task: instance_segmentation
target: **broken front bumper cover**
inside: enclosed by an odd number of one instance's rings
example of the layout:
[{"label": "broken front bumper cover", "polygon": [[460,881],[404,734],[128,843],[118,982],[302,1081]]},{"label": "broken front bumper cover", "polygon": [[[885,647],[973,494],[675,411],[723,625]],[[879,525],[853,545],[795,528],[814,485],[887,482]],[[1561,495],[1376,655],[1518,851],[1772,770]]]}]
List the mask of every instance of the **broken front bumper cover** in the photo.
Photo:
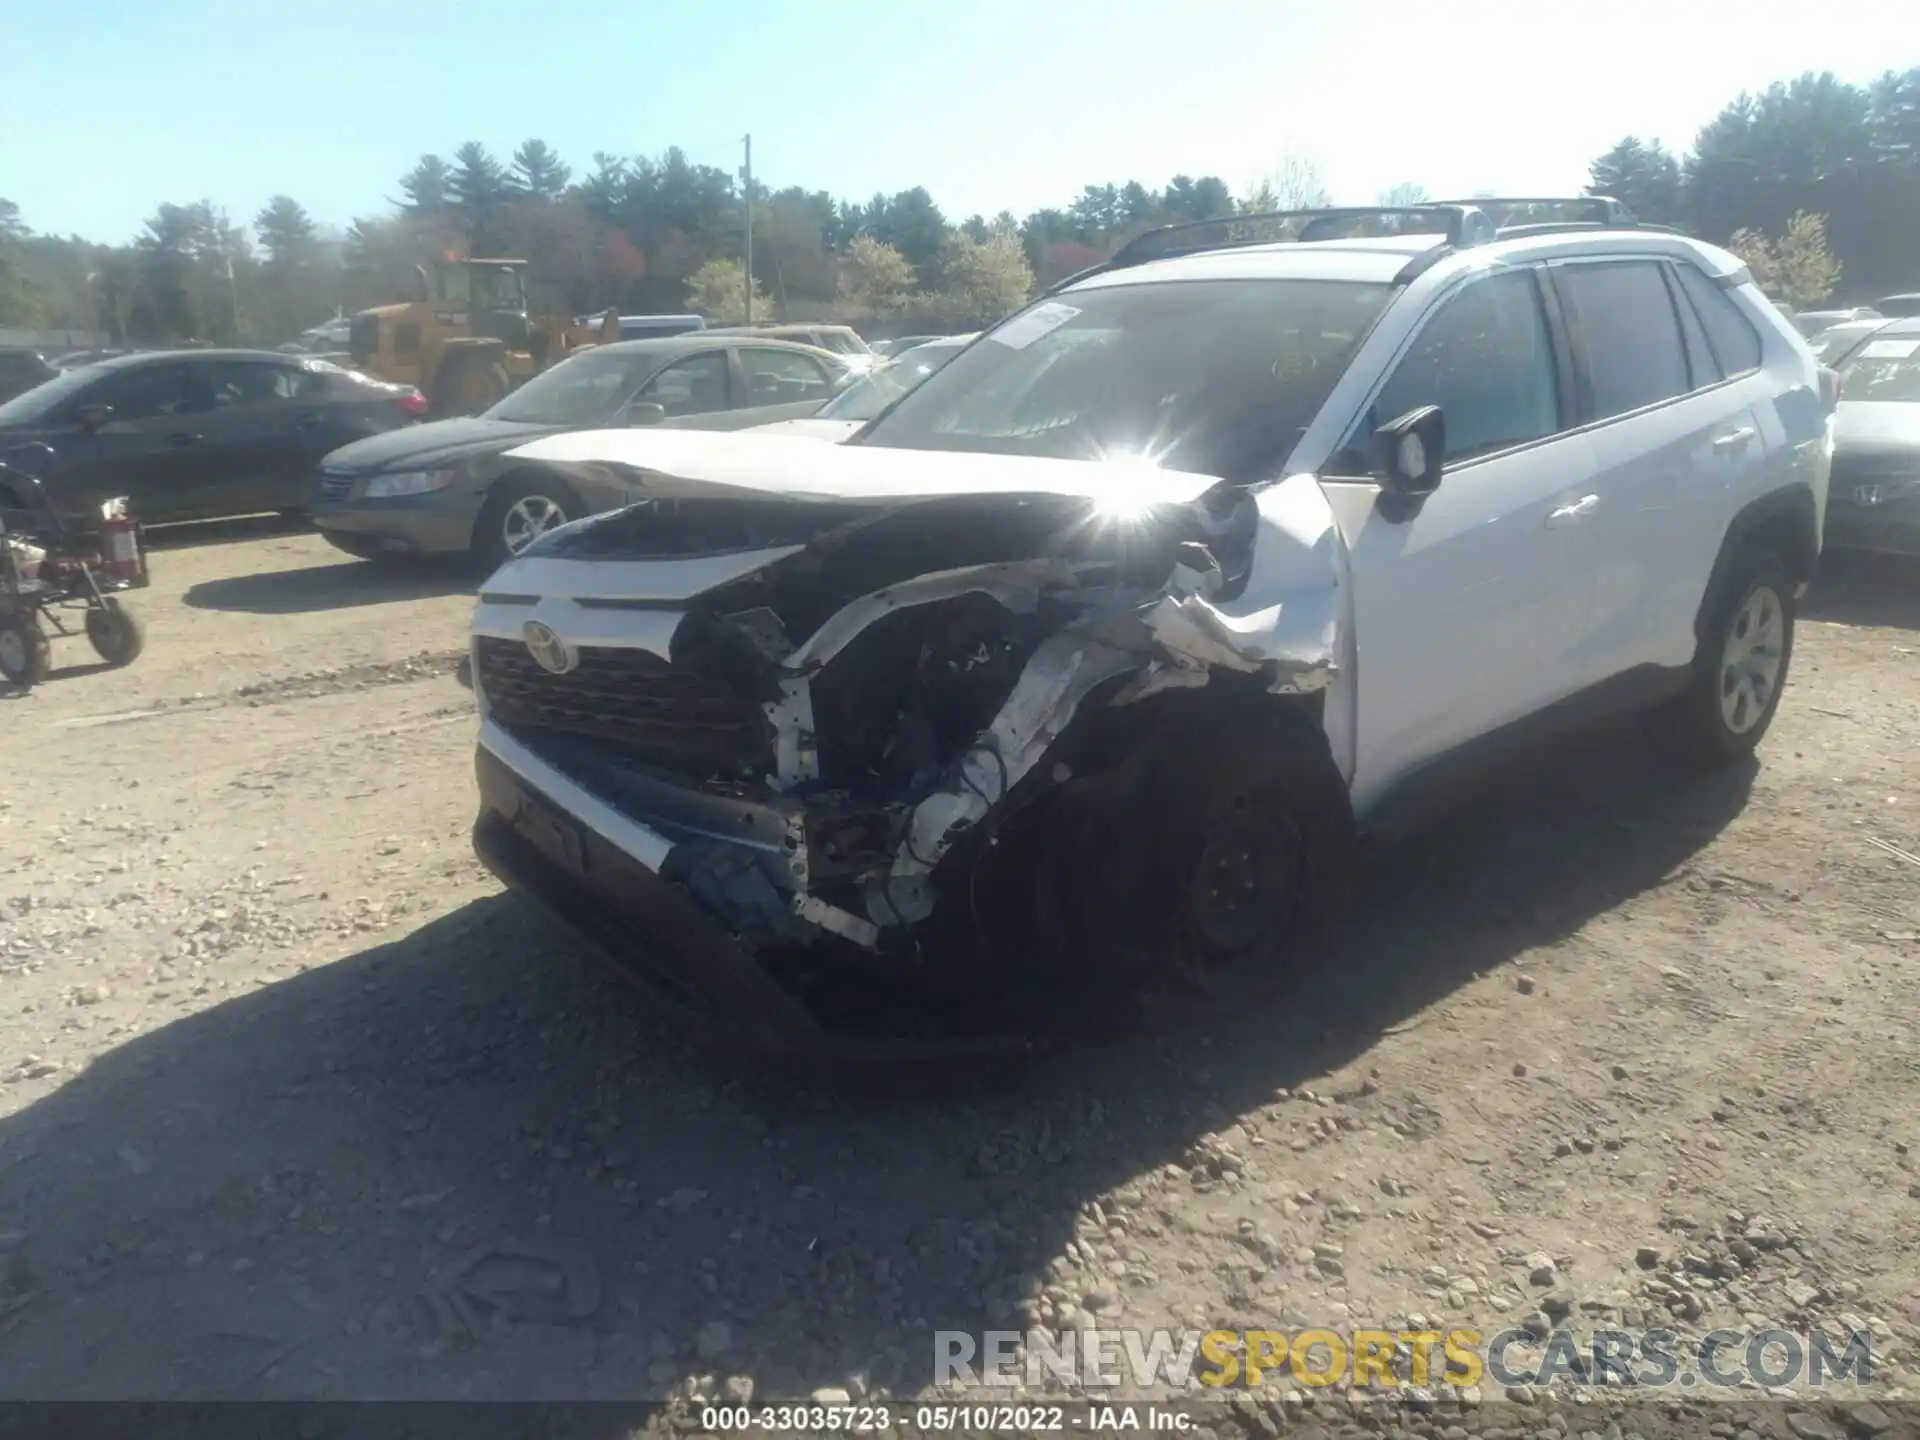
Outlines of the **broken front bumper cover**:
[{"label": "broken front bumper cover", "polygon": [[850,1034],[829,1028],[673,876],[673,841],[615,810],[556,772],[491,724],[486,726],[475,756],[481,807],[473,831],[476,855],[501,882],[537,901],[671,1009],[707,1027],[716,1036],[776,1057],[855,1061],[954,1057],[1034,1049],[1032,1037],[1004,1035],[896,1039]]}]

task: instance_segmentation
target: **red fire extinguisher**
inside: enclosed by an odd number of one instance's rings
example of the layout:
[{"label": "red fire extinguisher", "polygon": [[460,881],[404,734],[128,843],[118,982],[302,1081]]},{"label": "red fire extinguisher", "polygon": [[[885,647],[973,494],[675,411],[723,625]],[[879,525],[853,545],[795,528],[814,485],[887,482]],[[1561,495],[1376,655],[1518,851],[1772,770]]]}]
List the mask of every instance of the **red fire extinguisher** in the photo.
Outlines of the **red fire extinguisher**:
[{"label": "red fire extinguisher", "polygon": [[101,543],[103,576],[114,582],[133,582],[142,578],[144,570],[136,523],[127,512],[124,500],[109,501],[102,509]]}]

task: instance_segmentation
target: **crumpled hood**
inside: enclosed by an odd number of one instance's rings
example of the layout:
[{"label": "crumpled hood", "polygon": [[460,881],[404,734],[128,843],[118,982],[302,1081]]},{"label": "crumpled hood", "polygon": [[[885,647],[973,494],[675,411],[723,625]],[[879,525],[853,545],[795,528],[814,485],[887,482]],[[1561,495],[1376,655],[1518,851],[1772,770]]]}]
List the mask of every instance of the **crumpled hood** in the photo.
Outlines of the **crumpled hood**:
[{"label": "crumpled hood", "polygon": [[792,438],[807,438],[838,443],[846,440],[863,427],[865,421],[818,418],[802,418],[779,421],[757,427],[755,433],[782,435]]},{"label": "crumpled hood", "polygon": [[459,417],[410,426],[357,441],[334,451],[325,458],[324,467],[330,471],[369,474],[391,470],[408,470],[447,465],[476,456],[499,453],[530,438],[549,433],[555,427],[474,417]]},{"label": "crumpled hood", "polygon": [[1164,470],[1140,461],[1078,461],[958,452],[889,449],[870,445],[830,445],[776,432],[716,433],[649,428],[642,430],[599,430],[550,436],[511,450],[510,458],[565,467],[616,468],[641,471],[640,488],[649,499],[721,498],[728,494],[795,501],[905,501],[974,495],[1040,495],[1083,498],[1127,511],[1160,504],[1190,504],[1220,483],[1215,477]]}]

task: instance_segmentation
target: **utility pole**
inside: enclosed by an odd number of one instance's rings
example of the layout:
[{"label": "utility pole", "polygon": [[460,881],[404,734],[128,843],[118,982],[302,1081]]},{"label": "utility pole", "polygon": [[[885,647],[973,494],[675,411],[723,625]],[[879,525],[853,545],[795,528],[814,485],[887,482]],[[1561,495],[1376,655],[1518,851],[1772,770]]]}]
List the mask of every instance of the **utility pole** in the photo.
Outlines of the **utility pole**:
[{"label": "utility pole", "polygon": [[754,284],[753,261],[753,195],[751,134],[743,137],[745,156],[743,175],[745,202],[745,301],[745,324],[753,324],[753,304]]}]

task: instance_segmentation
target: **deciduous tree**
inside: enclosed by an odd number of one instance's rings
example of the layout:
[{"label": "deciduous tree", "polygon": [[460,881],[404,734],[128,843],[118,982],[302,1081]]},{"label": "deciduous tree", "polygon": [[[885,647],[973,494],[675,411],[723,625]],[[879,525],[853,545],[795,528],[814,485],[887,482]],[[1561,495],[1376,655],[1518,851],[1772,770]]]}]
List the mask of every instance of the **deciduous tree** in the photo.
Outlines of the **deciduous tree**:
[{"label": "deciduous tree", "polygon": [[873,318],[901,308],[915,282],[915,269],[900,252],[869,234],[862,234],[855,237],[848,247],[838,278],[838,296],[857,314]]},{"label": "deciduous tree", "polygon": [[[691,310],[715,322],[724,324],[741,323],[746,319],[748,291],[744,267],[738,260],[714,259],[699,265],[688,278],[686,285],[686,303]],[[772,320],[772,306],[756,280],[753,291],[752,313],[756,321]]]}]

